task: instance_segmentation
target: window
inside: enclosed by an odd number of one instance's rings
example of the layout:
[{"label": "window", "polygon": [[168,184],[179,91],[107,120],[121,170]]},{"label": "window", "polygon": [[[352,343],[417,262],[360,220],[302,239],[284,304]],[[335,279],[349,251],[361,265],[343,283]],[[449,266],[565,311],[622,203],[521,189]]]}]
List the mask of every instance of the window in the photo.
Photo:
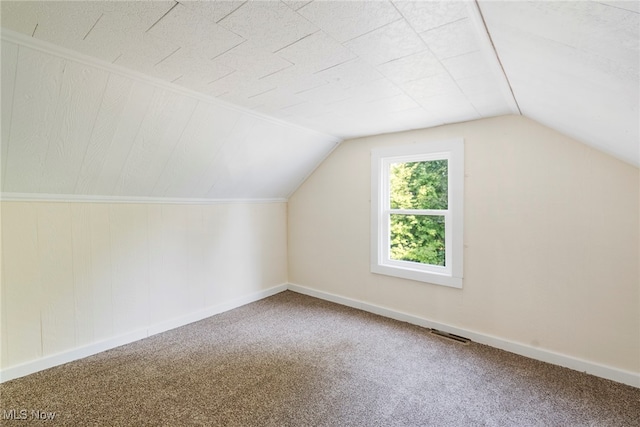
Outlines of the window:
[{"label": "window", "polygon": [[382,148],[372,150],[372,213],[371,272],[459,288],[462,288],[463,248],[462,228],[463,223],[464,146],[462,139],[451,140]]}]

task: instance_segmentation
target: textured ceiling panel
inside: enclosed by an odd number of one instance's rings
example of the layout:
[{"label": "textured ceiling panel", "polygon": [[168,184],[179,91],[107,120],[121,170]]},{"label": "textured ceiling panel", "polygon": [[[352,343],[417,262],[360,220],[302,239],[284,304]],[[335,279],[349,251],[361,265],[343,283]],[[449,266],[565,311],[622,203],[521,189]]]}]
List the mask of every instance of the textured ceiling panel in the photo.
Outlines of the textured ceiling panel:
[{"label": "textured ceiling panel", "polygon": [[442,63],[436,59],[434,55],[429,51],[423,51],[419,53],[401,58],[379,65],[377,69],[388,78],[395,83],[401,85],[401,84],[439,74],[445,73]]},{"label": "textured ceiling panel", "polygon": [[421,33],[420,34],[422,38],[429,47],[432,52],[441,60],[466,54],[480,50],[480,46],[478,42],[478,37],[472,24],[469,19],[460,19],[455,21]]},{"label": "textured ceiling panel", "polygon": [[425,50],[425,46],[421,39],[409,25],[405,20],[398,20],[354,39],[344,44],[368,63],[376,65],[381,64],[414,54]]},{"label": "textured ceiling panel", "polygon": [[318,31],[300,39],[294,43],[279,50],[277,55],[296,65],[299,69],[298,73],[315,73],[345,62],[357,56],[350,49],[335,41],[324,32]]},{"label": "textured ceiling panel", "polygon": [[[523,114],[634,164],[638,164],[638,78],[638,2],[606,2],[378,1],[184,1],[58,2],[0,2],[3,42],[2,83],[2,155],[3,191],[186,197],[285,197],[339,139],[437,125],[504,114]],[[60,51],[56,46],[96,58],[97,63]],[[271,176],[268,165],[259,166],[260,160],[279,165],[278,174]],[[25,122],[29,112],[40,121]],[[135,170],[144,171],[146,178],[135,177]]]},{"label": "textured ceiling panel", "polygon": [[625,9],[629,3],[557,2],[540,4],[536,2],[498,3],[481,1],[480,5],[523,114],[597,148],[640,166],[640,71],[640,15]]},{"label": "textured ceiling panel", "polygon": [[[475,39],[469,17],[474,11],[465,2],[349,1],[230,1],[126,2],[2,2],[4,27],[90,55],[171,83],[285,120],[343,137],[372,133],[378,120],[369,114],[370,104],[349,93],[377,80],[384,79],[397,86],[397,91],[414,100],[450,91],[450,81],[444,78],[432,79],[432,83],[446,80],[446,86],[442,88],[406,83],[448,73],[455,78],[462,74],[454,63],[444,62],[466,53],[475,52],[473,69],[486,69],[494,57],[489,45],[482,47]],[[338,114],[328,114],[337,102],[352,113],[352,129],[348,129]],[[505,86],[504,76],[479,73],[485,78],[486,87]],[[499,104],[492,110],[516,113],[511,100],[492,99]],[[398,121],[397,130],[404,130],[403,121]],[[433,113],[424,110],[425,118]]]},{"label": "textured ceiling panel", "polygon": [[266,51],[275,52],[317,31],[317,27],[292,10],[286,4],[276,1],[258,1],[256,2],[246,2],[231,14],[219,21],[222,26],[246,39],[251,40],[258,46]]},{"label": "textured ceiling panel", "polygon": [[148,29],[146,33],[184,48],[190,48],[196,51],[201,55],[210,59],[219,55],[238,45],[245,39],[239,35],[209,20],[206,15],[201,15],[181,4],[177,4],[169,13]]},{"label": "textured ceiling panel", "polygon": [[440,27],[459,20],[465,19],[468,15],[467,4],[462,1],[395,1],[394,4],[413,28],[419,33]]},{"label": "textured ceiling panel", "polygon": [[367,33],[402,18],[392,3],[384,1],[340,1],[332,2],[314,1],[297,10],[297,12],[339,42],[345,42]]}]

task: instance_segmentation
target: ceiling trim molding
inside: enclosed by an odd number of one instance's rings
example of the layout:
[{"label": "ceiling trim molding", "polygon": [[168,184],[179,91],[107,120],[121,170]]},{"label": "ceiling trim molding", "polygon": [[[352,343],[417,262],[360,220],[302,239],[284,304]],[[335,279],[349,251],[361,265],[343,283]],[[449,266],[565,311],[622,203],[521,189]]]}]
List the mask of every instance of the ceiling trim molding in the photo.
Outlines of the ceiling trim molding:
[{"label": "ceiling trim molding", "polygon": [[167,204],[190,205],[207,205],[230,204],[257,204],[280,203],[285,203],[289,200],[282,198],[256,199],[219,199],[185,198],[149,197],[107,196],[91,195],[55,194],[33,193],[18,193],[2,192],[0,195],[0,202],[49,202],[72,203],[97,203],[126,204]]},{"label": "ceiling trim molding", "polygon": [[15,31],[1,28],[1,36],[2,40],[46,53],[56,55],[65,59],[77,62],[144,83],[207,103],[225,108],[282,126],[296,129],[315,134],[327,139],[340,143],[343,139],[337,136],[282,120],[248,109],[239,106],[196,91],[191,90],[175,84],[114,64],[41,40],[26,35]]},{"label": "ceiling trim molding", "polygon": [[475,27],[481,49],[488,61],[493,73],[501,83],[500,88],[505,100],[509,105],[513,114],[523,115],[518,104],[507,76],[501,63],[496,49],[494,45],[485,22],[477,0],[472,0],[467,2],[467,9],[469,13],[469,17]]}]

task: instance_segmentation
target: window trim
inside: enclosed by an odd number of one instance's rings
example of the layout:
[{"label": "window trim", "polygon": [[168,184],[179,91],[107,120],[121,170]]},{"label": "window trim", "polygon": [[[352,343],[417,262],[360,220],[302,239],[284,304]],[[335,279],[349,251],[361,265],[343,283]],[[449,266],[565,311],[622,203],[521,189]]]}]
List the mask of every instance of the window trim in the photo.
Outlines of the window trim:
[{"label": "window trim", "polygon": [[[464,187],[464,139],[455,139],[371,149],[371,272],[386,275],[451,287],[462,288],[463,280],[463,209]],[[433,214],[445,216],[445,267],[389,259],[389,218],[392,211],[389,207],[389,167],[390,163],[435,160],[448,159],[448,210],[414,210],[418,214]]]}]

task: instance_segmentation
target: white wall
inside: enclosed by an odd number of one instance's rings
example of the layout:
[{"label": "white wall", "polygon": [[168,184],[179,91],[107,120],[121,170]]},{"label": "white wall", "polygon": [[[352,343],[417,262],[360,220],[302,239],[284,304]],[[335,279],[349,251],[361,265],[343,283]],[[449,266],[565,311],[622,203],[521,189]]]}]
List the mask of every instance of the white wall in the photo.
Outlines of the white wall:
[{"label": "white wall", "polygon": [[[633,373],[640,373],[639,169],[590,148],[521,116],[506,116],[435,128],[345,141],[289,199],[289,279],[291,283],[504,340]],[[452,138],[465,138],[464,286],[461,290],[369,273],[370,150],[375,147]]]},{"label": "white wall", "polygon": [[287,282],[286,231],[286,203],[196,205],[45,202],[6,202],[1,203],[2,237],[2,338],[1,368],[5,369],[76,349],[152,328],[225,304]]}]

